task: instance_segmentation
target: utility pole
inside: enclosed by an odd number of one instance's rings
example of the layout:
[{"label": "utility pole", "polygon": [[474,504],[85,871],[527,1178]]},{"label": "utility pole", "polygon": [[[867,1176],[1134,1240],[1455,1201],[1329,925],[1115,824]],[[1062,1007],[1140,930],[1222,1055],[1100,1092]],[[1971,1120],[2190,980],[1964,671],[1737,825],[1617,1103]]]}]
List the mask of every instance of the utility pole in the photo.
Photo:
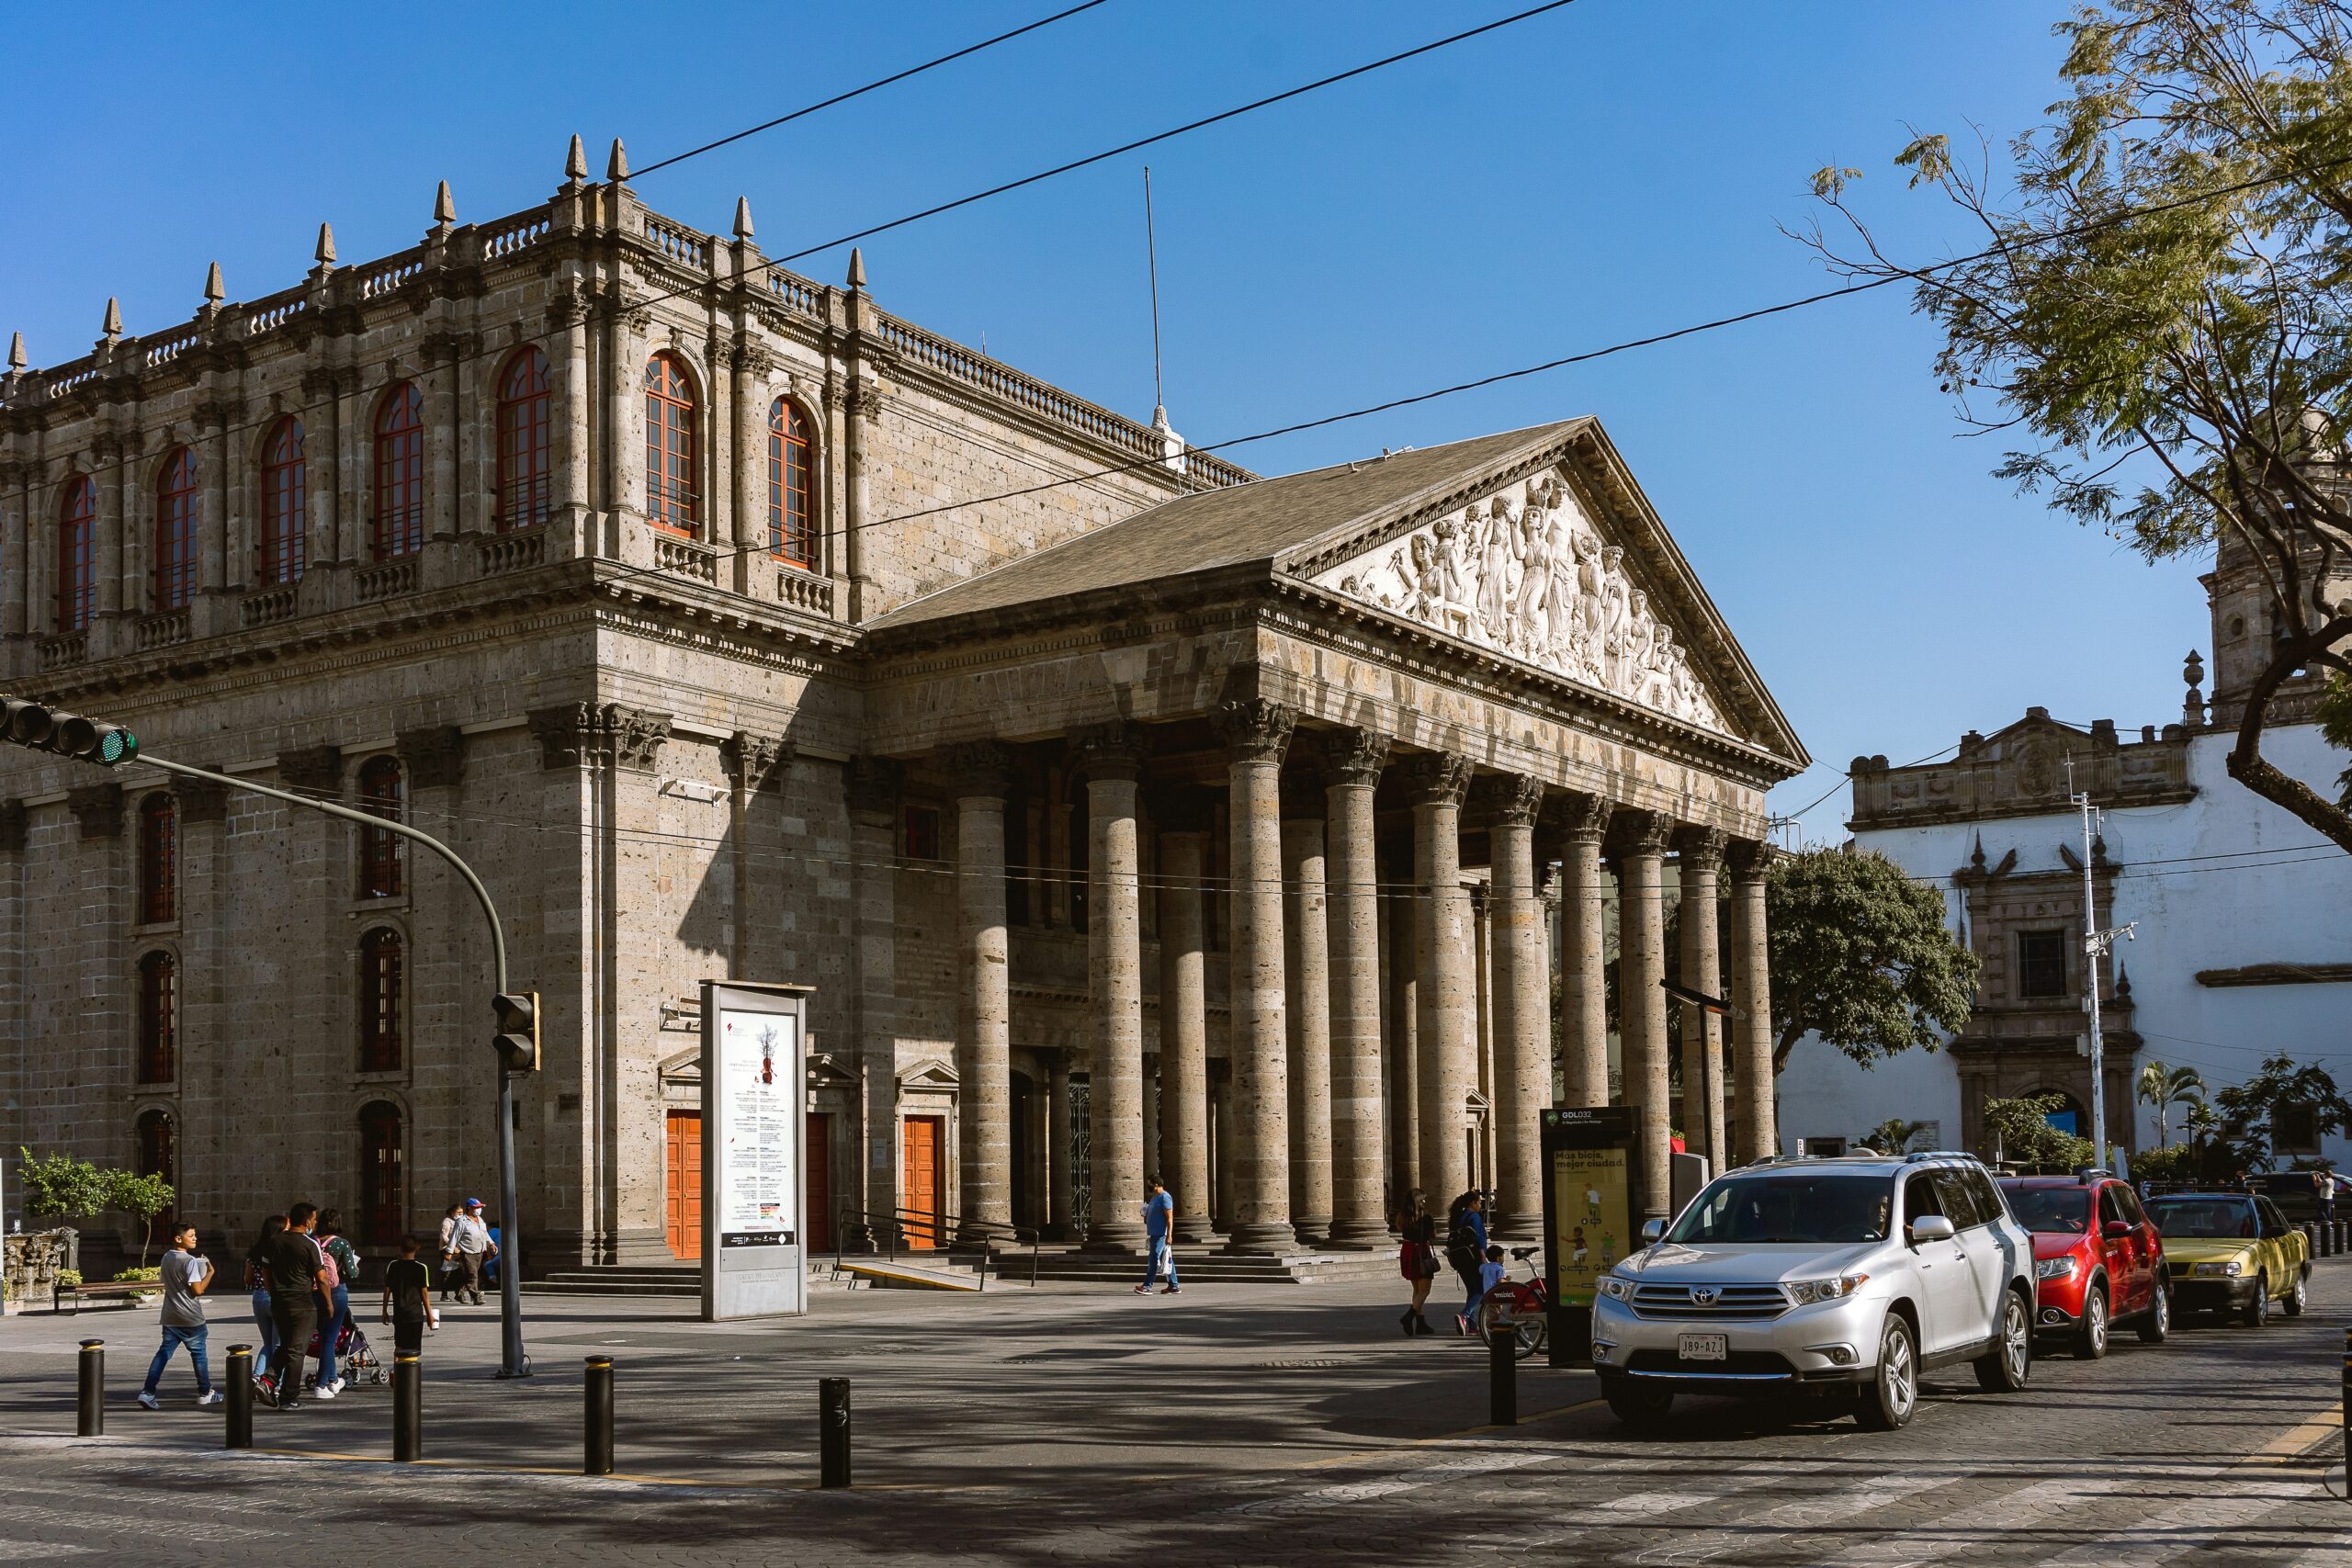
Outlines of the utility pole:
[{"label": "utility pole", "polygon": [[[2100,1007],[2098,962],[2110,953],[2117,936],[2132,941],[2136,921],[2117,929],[2100,930],[2095,909],[2094,848],[2103,816],[2093,805],[2088,791],[2069,794],[2080,812],[2082,821],[2086,1009],[2088,1013],[2088,1053],[2091,1077],[2093,1166],[2103,1168],[2109,1166],[2103,1069],[2103,1039]],[[2066,761],[2069,784],[2075,782],[2072,756]]]}]

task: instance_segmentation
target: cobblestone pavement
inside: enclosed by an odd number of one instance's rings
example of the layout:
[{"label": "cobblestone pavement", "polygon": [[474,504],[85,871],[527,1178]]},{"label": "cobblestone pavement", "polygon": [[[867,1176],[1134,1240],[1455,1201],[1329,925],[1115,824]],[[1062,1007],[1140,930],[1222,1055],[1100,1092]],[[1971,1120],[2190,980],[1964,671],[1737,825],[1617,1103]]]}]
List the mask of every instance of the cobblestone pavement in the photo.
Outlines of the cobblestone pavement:
[{"label": "cobblestone pavement", "polygon": [[[130,1552],[143,1563],[321,1561],[424,1564],[779,1563],[1568,1564],[2152,1564],[2352,1568],[2352,1507],[2344,1503],[2336,1395],[2352,1258],[2321,1263],[2311,1314],[2264,1328],[2188,1326],[2160,1348],[2120,1341],[2099,1364],[2047,1354],[2023,1396],[1983,1395],[1963,1369],[1937,1377],[1913,1427],[1887,1436],[1799,1411],[1688,1400],[1669,1438],[1637,1440],[1613,1425],[1589,1374],[1526,1370],[1521,1427],[1485,1428],[1485,1352],[1474,1342],[1403,1338],[1385,1287],[1190,1287],[1177,1299],[1080,1288],[946,1298],[907,1292],[820,1296],[812,1317],[781,1327],[689,1324],[627,1301],[530,1302],[534,1379],[495,1382],[495,1312],[461,1312],[428,1346],[426,1465],[390,1464],[389,1392],[366,1383],[298,1412],[256,1411],[257,1452],[222,1452],[219,1412],[195,1410],[184,1361],[167,1376],[163,1414],[131,1404],[155,1336],[150,1309],[0,1323],[0,1564]],[[596,1350],[617,1359],[621,1478],[579,1478],[580,1358]],[[831,1373],[854,1380],[857,1489],[814,1491],[815,1379]],[[73,1348],[82,1335],[105,1336],[112,1360],[107,1436],[73,1438]],[[215,1366],[242,1325],[220,1322],[214,1328]]]}]

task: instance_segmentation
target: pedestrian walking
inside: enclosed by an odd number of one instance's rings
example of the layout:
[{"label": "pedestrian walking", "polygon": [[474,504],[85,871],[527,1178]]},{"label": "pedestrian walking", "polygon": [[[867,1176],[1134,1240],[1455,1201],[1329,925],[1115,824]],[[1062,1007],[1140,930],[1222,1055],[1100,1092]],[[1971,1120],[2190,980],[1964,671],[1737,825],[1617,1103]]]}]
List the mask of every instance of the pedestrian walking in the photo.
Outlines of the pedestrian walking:
[{"label": "pedestrian walking", "polygon": [[333,1399],[346,1386],[339,1372],[341,1337],[351,1322],[348,1292],[356,1281],[361,1260],[348,1241],[342,1235],[339,1211],[330,1208],[320,1213],[314,1236],[326,1261],[333,1282],[318,1302],[320,1351],[317,1387],[320,1398]]},{"label": "pedestrian walking", "polygon": [[430,1271],[418,1258],[420,1241],[414,1235],[403,1235],[399,1245],[399,1258],[385,1269],[381,1319],[394,1327],[395,1354],[420,1354],[426,1327],[438,1327],[438,1315],[432,1303],[432,1280]]},{"label": "pedestrian walking", "polygon": [[1450,1208],[1447,1252],[1447,1260],[1462,1280],[1465,1289],[1464,1306],[1456,1315],[1457,1337],[1469,1335],[1474,1327],[1471,1315],[1484,1291],[1478,1277],[1489,1246],[1483,1213],[1484,1201],[1480,1193],[1472,1190],[1457,1198]]},{"label": "pedestrian walking", "polygon": [[160,1280],[164,1294],[161,1312],[162,1341],[150,1367],[138,1403],[148,1410],[161,1410],[157,1387],[175,1348],[185,1344],[194,1370],[198,1389],[197,1405],[207,1406],[220,1404],[223,1396],[211,1385],[207,1348],[207,1323],[201,1299],[212,1278],[212,1265],[196,1251],[198,1232],[192,1224],[181,1223],[174,1227],[172,1248],[160,1260]]},{"label": "pedestrian walking", "polygon": [[1411,1290],[1410,1303],[1399,1318],[1407,1337],[1435,1333],[1424,1315],[1427,1299],[1441,1267],[1436,1247],[1436,1222],[1429,1208],[1425,1192],[1414,1189],[1396,1222],[1401,1239],[1399,1258],[1400,1271]]},{"label": "pedestrian walking", "polygon": [[435,1254],[439,1277],[439,1298],[444,1303],[450,1302],[461,1275],[454,1258],[453,1236],[464,1205],[460,1202],[453,1202],[448,1207],[441,1223]]},{"label": "pedestrian walking", "polygon": [[265,1269],[269,1288],[276,1345],[270,1362],[271,1379],[260,1388],[266,1401],[282,1410],[298,1409],[308,1346],[319,1322],[314,1299],[331,1289],[326,1260],[311,1235],[318,1212],[313,1204],[299,1201],[288,1209],[286,1227],[265,1239],[267,1251]]},{"label": "pedestrian walking", "polygon": [[1144,1282],[1136,1287],[1136,1294],[1149,1294],[1164,1266],[1168,1282],[1161,1294],[1181,1293],[1170,1233],[1174,1201],[1156,1174],[1148,1180],[1148,1195],[1141,1211],[1147,1232],[1147,1271]]},{"label": "pedestrian walking", "polygon": [[2313,1179],[2318,1219],[2323,1225],[2331,1226],[2335,1224],[2335,1201],[2338,1183],[2330,1167],[2322,1164],[2313,1173]]},{"label": "pedestrian walking", "polygon": [[475,1305],[483,1304],[482,1272],[485,1260],[495,1253],[496,1247],[481,1217],[482,1206],[479,1199],[469,1199],[452,1227],[447,1258],[458,1267],[458,1290]]},{"label": "pedestrian walking", "polygon": [[274,1214],[262,1221],[257,1237],[244,1258],[244,1280],[260,1340],[258,1365],[266,1372],[277,1345],[267,1276],[268,1250],[276,1235],[286,1228],[286,1215]]}]

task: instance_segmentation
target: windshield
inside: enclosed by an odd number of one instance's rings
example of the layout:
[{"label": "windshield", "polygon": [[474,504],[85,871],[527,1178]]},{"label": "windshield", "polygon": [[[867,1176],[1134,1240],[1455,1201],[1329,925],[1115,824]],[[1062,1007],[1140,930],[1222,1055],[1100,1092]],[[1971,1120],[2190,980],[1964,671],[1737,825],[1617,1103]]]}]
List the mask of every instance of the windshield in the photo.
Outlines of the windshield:
[{"label": "windshield", "polygon": [[2168,1237],[2193,1239],[2254,1239],[2260,1232],[2251,1200],[2183,1197],[2152,1199],[2147,1205],[2150,1217],[2162,1234]]},{"label": "windshield", "polygon": [[1682,1244],[1838,1243],[1849,1244],[1883,1240],[1887,1235],[1894,1185],[1889,1175],[1811,1171],[1727,1177],[1709,1186],[1668,1231],[1667,1240]]},{"label": "windshield", "polygon": [[2082,1235],[2089,1228],[2090,1195],[2086,1190],[2010,1186],[2005,1184],[2004,1190],[2018,1222],[2030,1232]]}]

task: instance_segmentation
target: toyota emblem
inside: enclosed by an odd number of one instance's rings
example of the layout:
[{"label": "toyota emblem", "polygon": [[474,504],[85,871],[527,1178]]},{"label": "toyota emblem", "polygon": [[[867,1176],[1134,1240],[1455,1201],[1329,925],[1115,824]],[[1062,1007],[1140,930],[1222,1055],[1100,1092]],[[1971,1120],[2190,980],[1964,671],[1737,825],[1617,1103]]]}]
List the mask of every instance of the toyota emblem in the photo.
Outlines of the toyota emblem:
[{"label": "toyota emblem", "polygon": [[1691,1299],[1694,1304],[1702,1307],[1713,1305],[1719,1292],[1713,1287],[1694,1287],[1691,1292]]}]

